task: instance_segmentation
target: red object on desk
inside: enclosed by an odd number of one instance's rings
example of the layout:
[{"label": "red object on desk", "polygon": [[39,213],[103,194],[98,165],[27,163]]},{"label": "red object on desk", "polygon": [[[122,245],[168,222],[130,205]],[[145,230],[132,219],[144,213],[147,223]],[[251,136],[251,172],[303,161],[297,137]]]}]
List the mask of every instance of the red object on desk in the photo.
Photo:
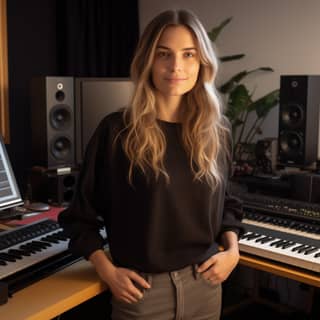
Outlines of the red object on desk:
[{"label": "red object on desk", "polygon": [[56,221],[59,214],[59,213],[65,209],[64,207],[51,207],[48,211],[42,212],[33,216],[27,217],[20,220],[20,219],[11,220],[8,222],[6,222],[6,225],[24,225],[29,224],[36,221],[46,218],[51,219]]}]

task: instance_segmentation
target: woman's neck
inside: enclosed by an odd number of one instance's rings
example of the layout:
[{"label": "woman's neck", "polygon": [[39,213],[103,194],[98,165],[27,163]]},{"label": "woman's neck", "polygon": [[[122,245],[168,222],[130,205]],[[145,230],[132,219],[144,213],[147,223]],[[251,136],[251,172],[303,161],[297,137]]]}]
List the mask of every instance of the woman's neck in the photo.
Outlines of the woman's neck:
[{"label": "woman's neck", "polygon": [[171,96],[167,98],[160,97],[162,98],[157,98],[157,104],[158,118],[165,121],[172,122],[181,122],[181,103],[182,101],[181,96]]}]

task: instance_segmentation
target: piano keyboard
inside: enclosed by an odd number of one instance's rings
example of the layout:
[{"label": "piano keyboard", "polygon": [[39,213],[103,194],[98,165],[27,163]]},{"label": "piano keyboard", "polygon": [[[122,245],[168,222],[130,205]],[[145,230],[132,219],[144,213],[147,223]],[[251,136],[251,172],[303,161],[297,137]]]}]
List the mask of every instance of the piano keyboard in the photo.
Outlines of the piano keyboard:
[{"label": "piano keyboard", "polygon": [[307,236],[290,232],[286,232],[275,229],[271,229],[270,226],[264,226],[254,221],[248,221],[244,220],[244,225],[247,231],[239,240],[239,245],[240,251],[259,256],[277,261],[316,272],[320,272],[320,241],[318,235],[311,237],[309,237],[307,232],[302,232]]},{"label": "piano keyboard", "polygon": [[[0,280],[9,283],[9,288],[11,293],[25,287],[24,283],[28,284],[33,282],[30,277],[38,280],[42,277],[54,272],[63,267],[80,259],[72,254],[68,249],[68,239],[64,234],[58,223],[52,220],[45,219],[10,230],[4,231],[0,233]],[[101,230],[101,236],[106,237],[106,233]]]},{"label": "piano keyboard", "polygon": [[20,227],[19,228],[0,233],[0,280],[18,272],[46,259],[67,250],[68,244],[68,238],[64,235],[62,230],[57,223],[52,220],[42,220],[35,223]]}]

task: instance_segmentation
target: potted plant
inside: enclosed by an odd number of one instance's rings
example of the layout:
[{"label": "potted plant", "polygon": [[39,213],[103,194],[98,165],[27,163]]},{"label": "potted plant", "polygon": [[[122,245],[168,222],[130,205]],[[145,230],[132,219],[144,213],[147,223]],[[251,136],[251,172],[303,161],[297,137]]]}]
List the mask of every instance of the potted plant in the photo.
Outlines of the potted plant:
[{"label": "potted plant", "polygon": [[[234,144],[234,161],[238,163],[245,161],[254,161],[254,146],[255,148],[254,138],[258,135],[262,134],[261,126],[265,120],[271,109],[275,107],[279,101],[279,89],[274,90],[255,100],[253,98],[253,94],[242,81],[249,75],[258,72],[273,72],[272,67],[259,67],[252,70],[244,70],[237,73],[219,87],[218,88],[227,105],[226,114],[230,121],[232,126],[232,132]],[[227,25],[231,22],[232,17],[230,17],[208,32],[209,37],[214,44],[223,29]],[[246,54],[235,54],[235,55],[219,57],[219,60],[223,63],[244,58]],[[255,114],[255,119],[248,128],[248,119],[250,114]]]}]

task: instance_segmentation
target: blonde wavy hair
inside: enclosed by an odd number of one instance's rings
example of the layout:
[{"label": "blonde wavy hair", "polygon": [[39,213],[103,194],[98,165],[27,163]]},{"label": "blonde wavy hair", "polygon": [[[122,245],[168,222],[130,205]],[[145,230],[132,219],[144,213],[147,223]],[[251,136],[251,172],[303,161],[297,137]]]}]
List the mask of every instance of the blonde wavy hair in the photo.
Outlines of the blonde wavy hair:
[{"label": "blonde wavy hair", "polygon": [[213,190],[223,179],[223,175],[219,167],[218,157],[221,150],[230,159],[230,143],[228,142],[229,130],[224,119],[222,107],[215,88],[214,83],[218,68],[218,62],[210,41],[204,28],[199,20],[193,13],[183,10],[170,10],[162,13],[157,16],[149,23],[140,39],[136,52],[131,65],[131,76],[135,87],[130,106],[124,111],[124,119],[126,126],[126,135],[123,141],[123,148],[130,161],[129,176],[129,182],[132,183],[133,168],[138,166],[146,176],[147,170],[151,169],[158,180],[160,174],[164,175],[169,184],[170,178],[164,165],[164,157],[166,150],[166,139],[157,121],[156,101],[154,92],[154,88],[151,78],[151,72],[157,44],[162,33],[168,26],[181,25],[186,26],[194,36],[200,57],[200,68],[197,81],[193,89],[183,96],[186,108],[182,116],[182,137],[183,145],[189,157],[190,166],[195,180],[206,180]]}]

